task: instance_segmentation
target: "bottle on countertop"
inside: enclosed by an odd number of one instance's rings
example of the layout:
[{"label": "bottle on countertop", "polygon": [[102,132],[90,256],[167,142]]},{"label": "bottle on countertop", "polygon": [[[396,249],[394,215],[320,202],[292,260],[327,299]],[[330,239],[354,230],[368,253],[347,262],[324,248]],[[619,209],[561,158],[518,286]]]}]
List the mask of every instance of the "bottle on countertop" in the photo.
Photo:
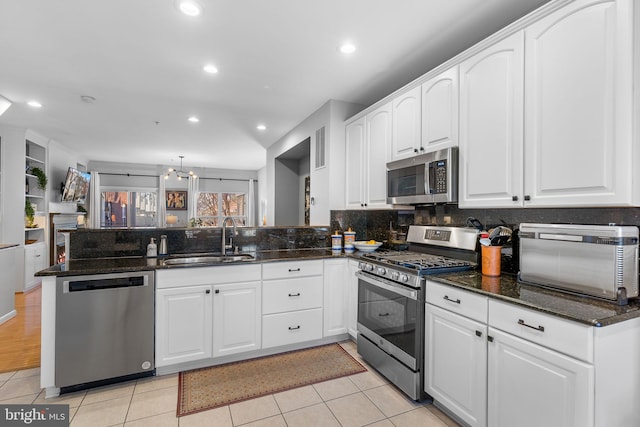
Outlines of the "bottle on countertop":
[{"label": "bottle on countertop", "polygon": [[160,244],[158,252],[159,255],[166,255],[168,254],[167,235],[161,235],[160,240]]},{"label": "bottle on countertop", "polygon": [[147,246],[147,257],[156,257],[157,255],[157,246],[155,242],[155,238],[151,238],[150,242]]}]

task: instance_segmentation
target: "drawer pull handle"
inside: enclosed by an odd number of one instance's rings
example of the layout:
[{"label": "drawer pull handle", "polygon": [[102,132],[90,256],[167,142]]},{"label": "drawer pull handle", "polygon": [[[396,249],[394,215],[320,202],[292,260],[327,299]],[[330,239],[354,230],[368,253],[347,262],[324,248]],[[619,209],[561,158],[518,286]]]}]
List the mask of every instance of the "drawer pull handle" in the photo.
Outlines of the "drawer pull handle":
[{"label": "drawer pull handle", "polygon": [[299,272],[300,270],[300,268],[296,268],[298,269],[288,269],[289,272]]},{"label": "drawer pull handle", "polygon": [[291,326],[287,328],[291,331],[294,330],[297,330],[301,328],[299,324],[298,326],[292,327]]},{"label": "drawer pull handle", "polygon": [[299,291],[298,293],[294,294],[290,293],[287,295],[290,297],[297,297],[301,295]]},{"label": "drawer pull handle", "polygon": [[386,312],[388,313],[379,313],[378,316],[381,317],[385,317],[390,315],[390,313]]},{"label": "drawer pull handle", "polygon": [[459,304],[461,303],[461,300],[459,299],[454,300],[448,297],[448,295],[445,295],[443,298],[443,299],[454,303]]},{"label": "drawer pull handle", "polygon": [[541,332],[544,332],[545,328],[542,326],[535,327],[527,324],[523,319],[519,319],[518,322],[518,324],[532,329],[537,330]]}]

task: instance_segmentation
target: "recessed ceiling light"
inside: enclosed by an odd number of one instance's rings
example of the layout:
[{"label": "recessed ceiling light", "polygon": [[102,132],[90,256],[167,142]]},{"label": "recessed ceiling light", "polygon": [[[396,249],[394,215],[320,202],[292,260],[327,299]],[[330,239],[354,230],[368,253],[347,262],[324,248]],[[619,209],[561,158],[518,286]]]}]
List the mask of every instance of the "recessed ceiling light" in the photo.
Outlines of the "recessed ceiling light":
[{"label": "recessed ceiling light", "polygon": [[259,130],[262,131],[266,130],[266,126],[263,124],[259,124],[255,127]]},{"label": "recessed ceiling light", "polygon": [[193,116],[192,116],[188,118],[188,121],[194,123],[198,123],[200,121],[197,117]]},{"label": "recessed ceiling light", "polygon": [[39,108],[42,107],[42,104],[39,102],[35,100],[28,101],[28,105],[35,108]]},{"label": "recessed ceiling light", "polygon": [[339,46],[339,48],[340,52],[346,54],[351,54],[355,52],[356,48],[356,47],[353,43],[349,42],[346,42]]},{"label": "recessed ceiling light", "polygon": [[218,68],[215,65],[211,64],[206,64],[203,68],[204,71],[211,74],[215,74],[219,72]]},{"label": "recessed ceiling light", "polygon": [[179,10],[184,14],[188,16],[193,16],[191,17],[199,16],[202,12],[202,5],[198,2],[194,0],[178,0],[177,5]]}]

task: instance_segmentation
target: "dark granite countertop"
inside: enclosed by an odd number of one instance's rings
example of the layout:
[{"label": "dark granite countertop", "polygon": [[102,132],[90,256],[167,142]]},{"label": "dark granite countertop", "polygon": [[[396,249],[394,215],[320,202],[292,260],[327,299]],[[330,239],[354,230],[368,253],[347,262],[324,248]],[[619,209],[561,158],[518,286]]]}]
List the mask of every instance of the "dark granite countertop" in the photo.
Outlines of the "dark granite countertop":
[{"label": "dark granite countertop", "polygon": [[518,282],[516,275],[504,274],[498,277],[490,277],[482,275],[479,271],[465,271],[467,272],[448,273],[429,276],[428,280],[439,282],[486,295],[493,298],[527,307],[539,311],[593,326],[605,326],[634,318],[640,317],[640,303],[638,299],[630,300],[628,305],[622,306],[602,300],[572,294]]},{"label": "dark granite countertop", "polygon": [[[494,298],[567,319],[594,326],[605,326],[640,316],[640,299],[631,300],[628,305],[622,306],[593,298],[585,297],[518,282],[515,275],[503,274],[499,277],[490,277],[482,275],[479,271],[463,271],[465,272],[447,273],[429,276],[428,280],[446,284],[489,296]],[[140,257],[113,257],[71,260],[38,272],[36,276],[73,276],[137,271],[202,267],[203,264],[164,265],[165,257],[152,258]],[[209,264],[210,266],[237,265],[256,263],[295,260],[320,259],[342,257],[359,258],[360,253],[334,255],[329,248],[263,251],[251,253],[255,259],[232,263]]]},{"label": "dark granite countertop", "polygon": [[0,250],[10,248],[19,246],[19,244],[0,244]]},{"label": "dark granite countertop", "polygon": [[[254,259],[231,263],[216,263],[207,265],[199,264],[165,265],[164,261],[169,257],[148,258],[144,257],[119,257],[70,260],[63,264],[59,264],[38,272],[36,276],[73,276],[138,271],[183,268],[190,268],[208,266],[216,266],[241,265],[249,263],[254,263],[278,261],[316,259],[344,257],[344,254],[334,255],[329,248],[311,249],[264,251],[251,253]],[[187,256],[183,254],[173,256]]]}]

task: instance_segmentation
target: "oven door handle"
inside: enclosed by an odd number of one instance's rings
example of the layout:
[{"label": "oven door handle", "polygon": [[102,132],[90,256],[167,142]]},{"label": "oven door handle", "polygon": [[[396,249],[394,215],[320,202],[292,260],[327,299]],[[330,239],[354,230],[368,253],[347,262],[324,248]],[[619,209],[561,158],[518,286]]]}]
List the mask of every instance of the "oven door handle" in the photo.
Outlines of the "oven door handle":
[{"label": "oven door handle", "polygon": [[407,298],[414,300],[418,300],[418,292],[415,290],[411,290],[399,285],[394,284],[394,283],[383,278],[373,278],[367,275],[361,271],[358,271],[354,274],[360,279],[372,285],[400,295]]}]

